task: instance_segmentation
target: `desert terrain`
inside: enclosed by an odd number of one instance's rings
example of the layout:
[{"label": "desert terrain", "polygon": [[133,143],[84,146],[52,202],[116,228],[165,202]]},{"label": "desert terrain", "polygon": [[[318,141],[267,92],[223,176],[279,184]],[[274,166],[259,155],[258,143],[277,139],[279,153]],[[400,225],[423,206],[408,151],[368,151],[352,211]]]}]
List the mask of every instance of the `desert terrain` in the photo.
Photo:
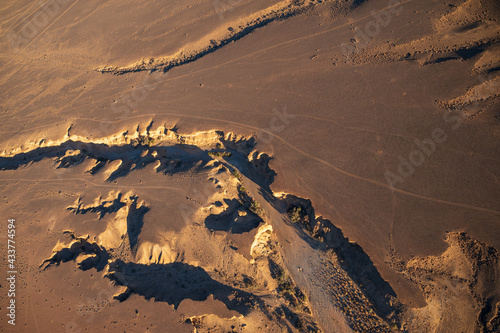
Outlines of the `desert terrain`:
[{"label": "desert terrain", "polygon": [[47,1],[5,0],[0,4],[0,119],[1,271],[0,332],[500,332],[500,4],[493,0],[313,0],[107,1],[51,0]]}]

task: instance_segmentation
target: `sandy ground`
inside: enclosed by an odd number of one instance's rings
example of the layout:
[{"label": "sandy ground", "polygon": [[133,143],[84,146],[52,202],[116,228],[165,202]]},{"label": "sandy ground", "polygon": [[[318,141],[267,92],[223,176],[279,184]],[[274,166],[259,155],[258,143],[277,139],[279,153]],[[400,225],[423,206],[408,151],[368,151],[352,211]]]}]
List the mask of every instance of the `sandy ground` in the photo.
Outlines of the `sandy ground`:
[{"label": "sandy ground", "polygon": [[[227,1],[88,1],[60,0],[36,2],[5,0],[0,6],[0,86],[2,107],[0,114],[1,273],[0,330],[7,332],[414,332],[497,332],[500,324],[499,126],[500,6],[493,0],[446,1]],[[15,300],[15,327],[8,316],[10,300]]]}]

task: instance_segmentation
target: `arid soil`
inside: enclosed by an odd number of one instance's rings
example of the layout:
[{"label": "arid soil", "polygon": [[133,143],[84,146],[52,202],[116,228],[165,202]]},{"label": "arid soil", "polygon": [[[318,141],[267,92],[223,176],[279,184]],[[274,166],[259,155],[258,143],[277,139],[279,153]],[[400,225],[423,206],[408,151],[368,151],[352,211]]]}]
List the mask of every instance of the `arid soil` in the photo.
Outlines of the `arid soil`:
[{"label": "arid soil", "polygon": [[[1,273],[0,332],[499,332],[500,326],[500,122],[500,6],[495,0],[429,1],[404,0],[246,1],[93,1],[55,0],[44,3],[8,0],[1,4],[0,111]],[[15,321],[7,315],[15,299]],[[8,233],[8,223],[15,225],[15,235]]]}]

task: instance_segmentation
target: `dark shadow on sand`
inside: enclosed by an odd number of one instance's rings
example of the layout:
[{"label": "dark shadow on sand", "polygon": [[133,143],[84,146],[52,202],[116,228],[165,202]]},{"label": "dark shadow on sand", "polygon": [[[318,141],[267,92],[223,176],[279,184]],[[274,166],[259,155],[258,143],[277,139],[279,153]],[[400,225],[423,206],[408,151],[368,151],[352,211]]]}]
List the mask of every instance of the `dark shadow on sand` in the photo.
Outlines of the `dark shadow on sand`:
[{"label": "dark shadow on sand", "polygon": [[149,300],[154,299],[155,301],[166,302],[177,308],[184,299],[190,299],[196,301],[205,301],[209,295],[213,295],[214,299],[218,300],[224,303],[230,310],[234,310],[244,315],[248,314],[252,306],[257,300],[255,297],[248,293],[228,286],[220,283],[211,278],[209,274],[202,268],[179,262],[168,264],[153,264],[147,265],[132,263],[126,263],[120,260],[118,260],[110,264],[110,273],[106,276],[117,284],[127,286],[131,292],[142,296]]}]

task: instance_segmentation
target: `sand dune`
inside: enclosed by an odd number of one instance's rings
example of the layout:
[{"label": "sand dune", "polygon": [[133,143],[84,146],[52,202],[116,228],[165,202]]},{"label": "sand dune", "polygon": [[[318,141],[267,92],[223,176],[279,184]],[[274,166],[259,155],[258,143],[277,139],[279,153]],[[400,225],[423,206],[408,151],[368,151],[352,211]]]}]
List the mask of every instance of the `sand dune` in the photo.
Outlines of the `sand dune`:
[{"label": "sand dune", "polygon": [[[498,135],[500,8],[494,0],[418,1],[339,0],[173,1],[168,3],[142,0],[128,2],[92,1],[10,2],[0,5],[2,120],[0,131],[0,185],[3,220],[15,219],[16,261],[6,256],[0,266],[4,273],[16,270],[16,296],[1,297],[0,332],[67,332],[498,332],[500,325],[500,257]],[[16,326],[5,315],[12,298],[16,303]],[[4,235],[0,248],[8,253],[10,234]]]}]

